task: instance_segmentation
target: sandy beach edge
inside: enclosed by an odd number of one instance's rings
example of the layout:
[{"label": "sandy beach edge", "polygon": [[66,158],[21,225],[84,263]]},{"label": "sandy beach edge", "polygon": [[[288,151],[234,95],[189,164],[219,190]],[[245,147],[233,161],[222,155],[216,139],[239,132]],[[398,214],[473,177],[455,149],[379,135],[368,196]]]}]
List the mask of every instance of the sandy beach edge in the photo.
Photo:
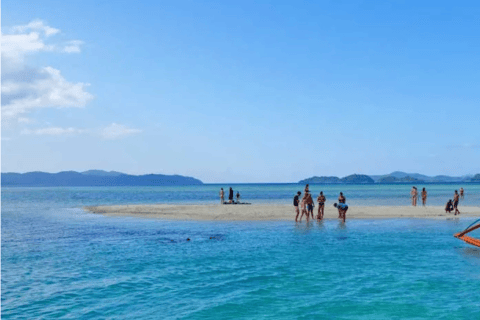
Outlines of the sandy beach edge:
[{"label": "sandy beach edge", "polygon": [[[268,204],[242,205],[220,205],[200,204],[185,205],[163,204],[151,204],[145,205],[136,204],[130,205],[86,206],[82,208],[87,212],[109,216],[135,217],[170,220],[201,221],[293,221],[295,217],[294,207],[290,205]],[[419,206],[415,207],[409,206],[352,206],[347,213],[347,219],[390,219],[399,218],[444,219],[468,217],[480,217],[480,207],[459,207],[461,214],[455,217],[453,213],[445,213],[443,206]],[[338,219],[338,211],[332,206],[326,206],[324,219]],[[317,208],[313,210],[316,217]]]}]

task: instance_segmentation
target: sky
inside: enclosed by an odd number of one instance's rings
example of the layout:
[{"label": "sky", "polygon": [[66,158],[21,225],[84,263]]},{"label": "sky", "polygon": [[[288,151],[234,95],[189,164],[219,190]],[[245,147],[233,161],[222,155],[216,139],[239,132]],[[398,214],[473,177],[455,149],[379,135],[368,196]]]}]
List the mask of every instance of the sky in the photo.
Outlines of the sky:
[{"label": "sky", "polygon": [[208,183],[293,182],[312,176],[345,176],[351,174],[385,174],[396,170],[433,175],[480,174],[480,1],[99,1],[77,0],[61,1],[3,0],[1,28],[2,35],[1,172],[113,170],[131,174],[176,174],[192,176]]}]

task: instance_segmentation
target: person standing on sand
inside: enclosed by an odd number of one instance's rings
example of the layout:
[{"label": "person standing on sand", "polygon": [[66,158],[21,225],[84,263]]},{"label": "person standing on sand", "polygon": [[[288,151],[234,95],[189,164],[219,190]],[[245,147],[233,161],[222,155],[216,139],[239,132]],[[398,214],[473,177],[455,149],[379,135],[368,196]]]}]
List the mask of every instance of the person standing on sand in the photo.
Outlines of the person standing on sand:
[{"label": "person standing on sand", "polygon": [[464,191],[463,187],[461,188],[460,189],[460,196],[463,201],[464,198]]},{"label": "person standing on sand", "polygon": [[224,191],[222,187],[219,194],[220,196],[221,204],[224,204]]},{"label": "person standing on sand", "polygon": [[460,211],[458,210],[459,196],[458,192],[459,191],[455,190],[454,197],[453,202],[454,200],[453,206],[455,210],[455,214],[454,215],[460,214]]},{"label": "person standing on sand", "polygon": [[238,191],[237,192],[236,197],[237,203],[239,203],[240,197],[240,195]]},{"label": "person standing on sand", "polygon": [[310,193],[309,192],[306,198],[307,208],[307,222],[309,218],[309,216],[310,214],[312,219],[314,218],[313,213],[313,206],[314,202]]},{"label": "person standing on sand", "polygon": [[346,203],[338,203],[340,204],[335,203],[334,206],[335,207],[338,209],[339,213],[339,218],[344,220],[343,221],[345,224],[346,218],[346,213],[349,207],[348,206]]},{"label": "person standing on sand", "polygon": [[317,201],[319,205],[317,218],[318,220],[322,220],[324,216],[324,205],[325,207],[326,198],[323,194],[323,191],[321,191],[317,199]]},{"label": "person standing on sand", "polygon": [[[340,192],[340,194],[338,200],[341,205],[342,203],[345,204],[346,200],[346,199],[343,194],[343,192]],[[341,218],[340,211],[339,212],[339,218]]]},{"label": "person standing on sand", "polygon": [[418,192],[416,187],[414,186],[413,186],[411,191],[410,193],[412,200],[412,206],[416,206],[417,204]]},{"label": "person standing on sand", "polygon": [[300,211],[299,210],[299,197],[301,194],[301,193],[299,190],[295,196],[294,195],[293,204],[295,209],[296,215],[295,222],[297,222]]},{"label": "person standing on sand", "polygon": [[422,205],[425,206],[426,206],[427,194],[427,192],[425,188],[424,187],[421,193],[422,201]]},{"label": "person standing on sand", "polygon": [[233,195],[234,193],[232,188],[230,186],[229,193],[229,203],[233,203],[233,197],[234,197]]},{"label": "person standing on sand", "polygon": [[307,223],[309,220],[306,208],[306,199],[305,194],[302,198],[301,203],[300,201],[301,211],[301,215],[299,221],[300,223],[301,221],[301,220],[304,214],[306,214]]}]

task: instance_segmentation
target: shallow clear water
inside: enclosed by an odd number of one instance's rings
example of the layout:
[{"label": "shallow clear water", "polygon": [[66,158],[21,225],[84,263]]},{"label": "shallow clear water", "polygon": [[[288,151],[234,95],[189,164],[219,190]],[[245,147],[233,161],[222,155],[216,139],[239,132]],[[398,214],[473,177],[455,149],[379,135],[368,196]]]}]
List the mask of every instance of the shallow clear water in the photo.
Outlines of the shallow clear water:
[{"label": "shallow clear water", "polygon": [[85,213],[79,207],[86,204],[101,203],[158,202],[153,197],[155,190],[145,197],[143,188],[122,189],[55,188],[51,189],[2,189],[2,319],[64,318],[69,319],[178,319],[224,319],[228,318],[255,319],[329,318],[340,319],[480,319],[480,250],[454,238],[452,234],[466,227],[474,219],[442,220],[403,219],[377,220],[351,220],[344,224],[334,220],[311,224],[287,222],[181,222],[128,218],[115,218]]},{"label": "shallow clear water", "polygon": [[[228,197],[228,188],[232,187],[235,193],[240,192],[242,201],[254,203],[268,203],[291,204],[296,191],[304,191],[304,185],[294,184],[239,184],[235,185],[205,184],[207,185],[189,186],[137,187],[67,187],[23,188],[2,188],[2,200],[17,200],[34,204],[40,201],[60,205],[75,206],[105,204],[148,203],[219,203],[219,188],[224,187],[226,199]],[[327,205],[337,202],[339,192],[343,192],[349,205],[368,206],[383,205],[392,206],[411,205],[410,195],[411,185],[402,184],[392,185],[311,185],[310,190],[315,197],[322,190],[327,198]],[[428,196],[427,205],[444,205],[449,199],[453,199],[454,191],[464,187],[466,197],[460,204],[466,206],[480,206],[480,184],[431,184],[425,186],[418,185],[419,190],[424,187],[428,190]]]}]

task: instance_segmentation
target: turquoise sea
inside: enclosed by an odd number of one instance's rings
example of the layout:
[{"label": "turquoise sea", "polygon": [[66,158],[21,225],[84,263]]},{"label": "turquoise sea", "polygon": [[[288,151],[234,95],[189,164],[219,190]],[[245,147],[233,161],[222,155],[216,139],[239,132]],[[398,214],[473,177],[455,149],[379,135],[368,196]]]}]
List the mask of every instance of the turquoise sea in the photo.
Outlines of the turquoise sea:
[{"label": "turquoise sea", "polygon": [[[349,220],[344,224],[336,220],[296,224],[292,222],[185,222],[102,216],[86,213],[80,208],[85,205],[133,203],[216,203],[220,184],[190,187],[52,188],[2,188],[2,231],[1,298],[3,319],[334,319],[480,319],[480,250],[452,237],[475,219],[469,218],[434,220],[412,219]],[[350,205],[408,205],[410,185],[343,185],[339,186],[311,186],[313,192],[325,191],[331,204],[342,190]],[[234,190],[240,191],[243,200],[255,203],[290,203],[294,191],[303,190],[303,185],[233,185]],[[430,205],[443,205],[460,185],[427,185]],[[466,197],[459,206],[480,206],[480,185],[464,185]]]}]

